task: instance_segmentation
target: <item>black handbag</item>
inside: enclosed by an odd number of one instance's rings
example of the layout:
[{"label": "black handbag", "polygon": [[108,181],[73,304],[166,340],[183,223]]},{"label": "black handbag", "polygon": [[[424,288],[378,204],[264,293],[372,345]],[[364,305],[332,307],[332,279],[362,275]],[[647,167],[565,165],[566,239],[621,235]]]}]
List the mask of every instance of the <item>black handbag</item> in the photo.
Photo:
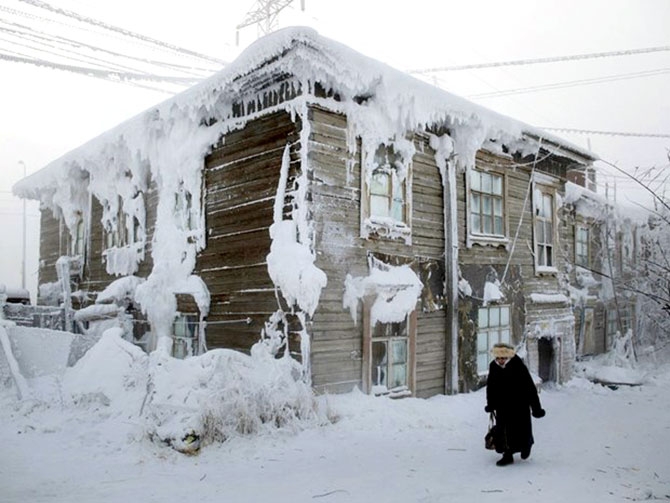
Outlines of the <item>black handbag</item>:
[{"label": "black handbag", "polygon": [[495,413],[490,413],[490,418],[488,431],[485,436],[485,448],[489,450],[496,450],[496,445],[495,447],[496,440],[499,436],[498,432],[498,428],[495,421]]}]

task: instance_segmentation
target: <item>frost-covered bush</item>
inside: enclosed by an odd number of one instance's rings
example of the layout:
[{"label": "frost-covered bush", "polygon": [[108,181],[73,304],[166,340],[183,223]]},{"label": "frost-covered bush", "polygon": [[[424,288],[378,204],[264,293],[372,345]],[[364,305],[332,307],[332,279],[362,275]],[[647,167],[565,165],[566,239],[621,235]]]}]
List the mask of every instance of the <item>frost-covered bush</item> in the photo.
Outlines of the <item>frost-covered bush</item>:
[{"label": "frost-covered bush", "polygon": [[188,452],[198,449],[201,445],[217,441],[224,441],[235,435],[252,434],[280,427],[296,428],[301,421],[316,422],[321,421],[311,387],[300,379],[301,366],[290,357],[274,358],[263,344],[256,344],[250,356],[234,351],[221,349],[210,351],[202,355],[184,360],[177,360],[159,352],[152,353],[150,360],[150,393],[144,412],[149,435],[153,438],[167,443],[181,451]]}]

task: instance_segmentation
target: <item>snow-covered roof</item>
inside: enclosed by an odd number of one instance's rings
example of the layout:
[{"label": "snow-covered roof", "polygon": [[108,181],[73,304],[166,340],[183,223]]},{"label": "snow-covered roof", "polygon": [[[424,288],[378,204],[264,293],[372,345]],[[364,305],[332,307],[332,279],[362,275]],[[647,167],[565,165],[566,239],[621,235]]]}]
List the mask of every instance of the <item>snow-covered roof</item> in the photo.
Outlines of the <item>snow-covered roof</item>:
[{"label": "snow-covered roof", "polygon": [[[241,83],[251,73],[282,73],[292,75],[309,90],[316,82],[337,92],[340,101],[346,103],[362,97],[384,107],[394,125],[403,124],[408,131],[422,127],[468,125],[466,132],[479,137],[477,144],[490,137],[510,143],[525,138],[540,138],[560,149],[565,156],[576,155],[587,161],[598,159],[594,154],[537,128],[497,113],[422,81],[320,35],[311,28],[293,27],[275,32],[255,42],[233,62],[214,76],[106,132],[49,164],[41,170],[16,184],[13,191],[20,197],[40,199],[40,192],[57,183],[63,172],[107,169],[114,145],[123,142],[129,147],[130,153],[146,159],[155,141],[160,134],[159,123],[168,120],[173,123],[180,117],[189,119],[189,123],[197,128],[206,128],[205,124],[232,118],[230,98],[245,92]],[[182,147],[197,154],[205,147],[200,142]],[[264,81],[258,75],[254,82]]]}]

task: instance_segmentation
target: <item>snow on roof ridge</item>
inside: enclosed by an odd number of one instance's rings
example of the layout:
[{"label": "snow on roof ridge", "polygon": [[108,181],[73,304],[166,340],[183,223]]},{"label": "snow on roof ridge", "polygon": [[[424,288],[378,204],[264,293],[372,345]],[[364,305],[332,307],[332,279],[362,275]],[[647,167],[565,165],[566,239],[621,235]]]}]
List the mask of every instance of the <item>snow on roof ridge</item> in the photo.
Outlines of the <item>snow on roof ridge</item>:
[{"label": "snow on roof ridge", "polygon": [[[39,171],[20,181],[13,188],[15,194],[21,197],[38,198],[39,189],[47,187],[55,178],[54,171],[82,164],[81,160],[94,151],[102,150],[106,144],[131,136],[134,128],[145,126],[153,114],[169,111],[173,107],[184,108],[212,99],[213,93],[234,93],[234,82],[241,77],[261,70],[264,65],[285,55],[288,59],[286,65],[300,81],[323,80],[348,99],[374,91],[388,97],[411,94],[412,111],[402,110],[397,112],[414,120],[415,124],[407,123],[408,128],[436,124],[473,122],[486,125],[485,130],[495,136],[504,133],[506,137],[519,139],[523,137],[540,138],[589,160],[598,160],[594,154],[544,131],[476,104],[358,52],[345,45],[320,35],[311,27],[289,27],[274,32],[252,43],[233,62],[217,73],[198,84],[142,112],[94,138],[50,163]],[[441,103],[440,107],[435,110],[435,103]]]}]

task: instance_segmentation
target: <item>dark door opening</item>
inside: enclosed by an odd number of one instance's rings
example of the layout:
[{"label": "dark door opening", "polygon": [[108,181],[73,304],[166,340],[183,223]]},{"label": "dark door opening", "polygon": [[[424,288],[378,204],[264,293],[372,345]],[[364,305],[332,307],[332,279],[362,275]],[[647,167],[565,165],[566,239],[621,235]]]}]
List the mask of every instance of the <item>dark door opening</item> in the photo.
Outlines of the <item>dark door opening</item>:
[{"label": "dark door opening", "polygon": [[547,338],[538,339],[539,364],[538,368],[539,376],[544,382],[555,381],[554,368],[554,352],[552,340]]}]

